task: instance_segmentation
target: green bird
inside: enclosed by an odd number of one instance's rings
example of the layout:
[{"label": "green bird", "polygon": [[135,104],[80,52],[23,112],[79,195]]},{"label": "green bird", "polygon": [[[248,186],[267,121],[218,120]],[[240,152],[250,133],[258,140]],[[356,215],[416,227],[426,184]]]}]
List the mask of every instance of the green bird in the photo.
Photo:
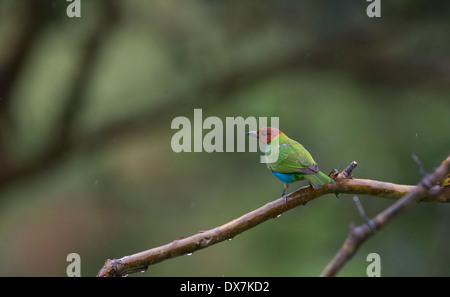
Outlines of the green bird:
[{"label": "green bird", "polygon": [[[324,184],[334,182],[334,180],[320,171],[318,166],[308,151],[301,144],[296,141],[291,139],[282,132],[275,128],[269,127],[265,127],[255,131],[250,131],[247,134],[258,138],[261,143],[265,145],[265,158],[268,169],[279,179],[284,183],[284,189],[281,195],[286,200],[285,193],[290,183],[301,180],[307,179],[313,188],[321,188]],[[276,160],[269,160],[274,157]]]}]

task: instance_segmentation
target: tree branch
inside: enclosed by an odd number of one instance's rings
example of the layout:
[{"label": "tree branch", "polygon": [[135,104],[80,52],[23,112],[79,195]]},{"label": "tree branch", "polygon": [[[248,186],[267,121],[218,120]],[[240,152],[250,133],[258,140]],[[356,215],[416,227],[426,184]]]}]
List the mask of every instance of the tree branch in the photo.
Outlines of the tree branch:
[{"label": "tree branch", "polygon": [[[419,183],[407,193],[402,198],[370,220],[377,230],[379,230],[384,227],[394,218],[400,213],[404,211],[413,204],[421,201],[428,197],[429,198],[430,189],[434,188],[433,185],[440,183],[450,172],[450,155],[442,162],[441,166],[436,169],[433,174],[425,175]],[[363,242],[365,242],[374,232],[368,223],[355,227],[352,223],[349,227],[349,233],[347,238],[340,249],[335,256],[322,272],[321,276],[335,276],[346,263],[351,259]],[[442,187],[446,193],[447,202],[449,198],[449,192],[448,187]]]},{"label": "tree branch", "polygon": [[[164,260],[195,252],[231,238],[289,210],[326,194],[335,193],[345,193],[371,195],[384,198],[397,199],[409,193],[421,192],[421,197],[426,197],[425,201],[450,202],[450,187],[441,187],[437,186],[423,190],[421,185],[417,186],[400,185],[364,179],[350,179],[352,170],[356,167],[356,162],[352,162],[346,170],[347,178],[338,181],[336,170],[329,175],[335,178],[336,182],[317,189],[308,186],[300,188],[287,196],[287,203],[282,197],[225,224],[207,231],[200,232],[192,236],[174,241],[165,245],[118,259],[107,260],[97,276],[105,277],[120,276],[133,272],[146,270],[149,265],[155,264]],[[433,176],[433,185],[438,178]],[[448,158],[446,167],[448,171]]]}]

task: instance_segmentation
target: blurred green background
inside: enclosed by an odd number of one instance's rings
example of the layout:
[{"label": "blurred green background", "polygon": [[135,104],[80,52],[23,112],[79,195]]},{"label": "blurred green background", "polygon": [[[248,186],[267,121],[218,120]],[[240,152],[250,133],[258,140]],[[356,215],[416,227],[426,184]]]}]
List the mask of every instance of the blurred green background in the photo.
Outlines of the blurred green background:
[{"label": "blurred green background", "polygon": [[[420,178],[418,167],[411,158],[411,153],[418,155],[428,172],[432,171],[450,153],[450,1],[382,1],[382,18],[368,18],[365,11],[369,2],[361,0],[329,1],[81,1],[81,19],[66,16],[67,1],[1,0],[0,9],[0,276],[66,276],[66,256],[73,252],[81,255],[81,276],[95,276],[107,258],[118,258],[161,245],[226,223],[279,197],[283,185],[259,161],[261,153],[174,153],[170,145],[172,136],[171,121],[178,116],[193,118],[193,108],[202,108],[203,116],[232,117],[279,117],[281,130],[304,145],[327,174],[334,168],[342,170],[354,159],[358,162],[354,177],[416,185]],[[345,240],[350,222],[363,223],[350,196],[327,195],[264,223],[227,241],[186,256],[160,262],[138,276],[318,276]],[[381,256],[382,276],[450,276],[450,206],[442,203],[422,203],[412,207],[363,245],[356,255],[341,271],[340,276],[366,276],[367,254],[374,252]],[[393,202],[375,197],[360,196],[367,214],[372,217]],[[299,182],[290,186],[290,191],[307,184]]]}]

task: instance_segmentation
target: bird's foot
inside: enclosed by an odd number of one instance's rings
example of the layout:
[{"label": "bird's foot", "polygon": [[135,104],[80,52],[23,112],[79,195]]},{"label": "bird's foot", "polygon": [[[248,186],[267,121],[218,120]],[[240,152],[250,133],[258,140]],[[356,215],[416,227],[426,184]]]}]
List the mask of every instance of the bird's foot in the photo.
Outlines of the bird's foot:
[{"label": "bird's foot", "polygon": [[284,188],[281,194],[281,195],[284,199],[286,203],[287,201],[287,197],[285,193],[288,187],[288,184],[284,184]]}]

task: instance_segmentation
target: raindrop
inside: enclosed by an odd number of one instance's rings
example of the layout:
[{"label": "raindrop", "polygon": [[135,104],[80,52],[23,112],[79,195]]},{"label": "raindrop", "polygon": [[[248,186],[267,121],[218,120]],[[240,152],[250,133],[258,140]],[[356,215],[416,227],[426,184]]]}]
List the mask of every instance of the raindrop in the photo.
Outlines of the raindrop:
[{"label": "raindrop", "polygon": [[93,183],[96,185],[98,185],[98,180],[97,180]]},{"label": "raindrop", "polygon": [[418,133],[416,131],[415,136],[416,139],[418,137]]}]

